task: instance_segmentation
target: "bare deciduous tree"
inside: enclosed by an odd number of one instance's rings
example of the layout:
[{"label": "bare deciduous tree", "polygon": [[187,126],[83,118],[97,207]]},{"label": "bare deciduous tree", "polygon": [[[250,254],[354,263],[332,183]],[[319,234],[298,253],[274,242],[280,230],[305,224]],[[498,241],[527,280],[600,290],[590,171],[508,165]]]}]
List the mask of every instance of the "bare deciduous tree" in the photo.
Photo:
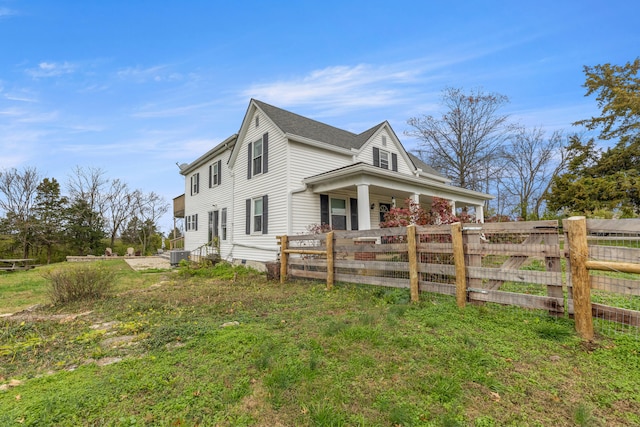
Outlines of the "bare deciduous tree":
[{"label": "bare deciduous tree", "polygon": [[38,185],[41,179],[40,175],[34,167],[25,167],[21,172],[14,168],[0,172],[0,207],[5,213],[10,228],[16,233],[20,243],[23,257],[27,259],[29,252],[29,245],[31,230],[33,226],[32,220],[35,197],[37,193]]},{"label": "bare deciduous tree", "polygon": [[109,190],[104,200],[105,216],[105,226],[110,236],[110,244],[113,248],[117,236],[121,229],[124,225],[127,218],[131,216],[134,208],[134,198],[126,183],[118,179],[115,179],[110,182]]},{"label": "bare deciduous tree", "polygon": [[163,197],[154,192],[146,194],[139,190],[132,192],[133,208],[132,214],[134,215],[136,232],[139,241],[142,246],[142,252],[145,253],[149,242],[152,236],[157,230],[157,222],[169,209],[169,205]]},{"label": "bare deciduous tree", "polygon": [[515,200],[514,210],[522,220],[538,219],[543,202],[552,180],[566,165],[566,151],[563,144],[564,139],[561,131],[555,131],[548,137],[542,128],[537,127],[530,129],[520,128],[512,137],[505,148],[504,157],[505,161],[502,175],[500,179],[500,187]]},{"label": "bare deciduous tree", "polygon": [[405,132],[406,135],[420,139],[425,149],[420,151],[426,154],[425,161],[451,179],[454,184],[471,190],[482,191],[486,189],[488,179],[495,179],[493,173],[497,170],[496,163],[501,159],[501,148],[510,130],[507,120],[509,116],[499,113],[500,108],[509,101],[506,96],[494,93],[486,93],[479,89],[466,93],[457,88],[446,88],[443,93],[442,103],[445,110],[440,118],[430,115],[411,118],[407,122],[414,129]]}]

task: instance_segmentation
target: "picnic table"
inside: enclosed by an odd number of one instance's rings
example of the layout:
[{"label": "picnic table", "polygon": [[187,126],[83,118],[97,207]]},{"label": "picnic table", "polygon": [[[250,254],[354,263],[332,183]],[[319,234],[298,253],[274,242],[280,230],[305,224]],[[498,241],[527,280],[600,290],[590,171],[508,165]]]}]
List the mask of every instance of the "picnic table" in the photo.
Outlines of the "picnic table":
[{"label": "picnic table", "polygon": [[32,269],[36,267],[35,265],[29,263],[35,259],[23,258],[21,259],[0,259],[0,271],[19,271]]}]

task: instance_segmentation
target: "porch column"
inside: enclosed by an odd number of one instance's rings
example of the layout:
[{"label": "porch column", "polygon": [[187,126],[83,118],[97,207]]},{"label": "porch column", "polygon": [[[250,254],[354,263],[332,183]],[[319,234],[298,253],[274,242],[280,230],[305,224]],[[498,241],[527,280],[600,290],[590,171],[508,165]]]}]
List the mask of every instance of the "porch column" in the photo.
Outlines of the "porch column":
[{"label": "porch column", "polygon": [[484,205],[477,205],[475,206],[476,222],[479,223],[484,223]]},{"label": "porch column", "polygon": [[456,216],[456,207],[455,200],[451,200],[450,202],[451,208],[452,212],[451,210],[453,216]]},{"label": "porch column", "polygon": [[370,230],[371,228],[370,208],[369,189],[369,184],[358,184],[357,187],[358,211],[358,226],[359,230]]},{"label": "porch column", "polygon": [[411,199],[413,202],[414,203],[419,205],[420,201],[420,195],[416,193],[412,195],[411,194]]}]

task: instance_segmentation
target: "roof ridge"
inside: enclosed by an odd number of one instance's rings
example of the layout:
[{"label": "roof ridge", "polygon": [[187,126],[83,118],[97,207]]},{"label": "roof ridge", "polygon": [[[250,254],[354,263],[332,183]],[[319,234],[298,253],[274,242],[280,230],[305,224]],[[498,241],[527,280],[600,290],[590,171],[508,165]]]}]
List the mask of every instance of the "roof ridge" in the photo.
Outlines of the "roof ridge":
[{"label": "roof ridge", "polygon": [[324,126],[330,127],[343,132],[348,133],[356,137],[358,134],[320,121],[312,118],[307,117],[297,113],[267,103],[254,98],[253,101],[262,106],[266,106],[297,117],[304,120],[311,121]]}]

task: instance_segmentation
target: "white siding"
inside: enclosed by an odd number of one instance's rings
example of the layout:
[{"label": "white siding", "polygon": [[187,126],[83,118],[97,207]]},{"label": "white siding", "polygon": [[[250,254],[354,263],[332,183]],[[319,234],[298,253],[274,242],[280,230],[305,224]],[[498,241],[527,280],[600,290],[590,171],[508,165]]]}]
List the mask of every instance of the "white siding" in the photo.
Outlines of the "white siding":
[{"label": "white siding", "polygon": [[[245,124],[247,129],[241,140],[237,142],[239,149],[234,166],[234,181],[233,237],[234,247],[232,255],[234,259],[241,259],[261,261],[276,260],[279,248],[277,244],[276,236],[286,234],[286,225],[288,221],[287,198],[288,193],[287,150],[287,144],[283,134],[263,113],[259,112],[259,127],[255,126],[255,110],[247,118]],[[263,196],[268,195],[268,234],[254,233],[247,235],[245,231],[246,215],[245,200]],[[254,176],[250,179],[247,178],[248,166],[248,144],[259,139],[268,132],[268,172]]]},{"label": "white siding", "polygon": [[[408,164],[403,157],[403,151],[402,147],[398,146],[395,139],[388,131],[386,127],[383,127],[380,131],[373,136],[365,145],[357,157],[357,161],[369,164],[373,164],[373,147],[376,147],[387,152],[397,154],[398,158],[398,172],[405,174],[413,174],[413,166]],[[386,137],[387,144],[383,147],[382,142],[383,136]],[[389,160],[389,170],[391,170],[391,157]]]},{"label": "white siding", "polygon": [[[232,199],[233,195],[233,185],[231,172],[226,164],[231,150],[227,150],[205,162],[199,167],[185,177],[186,184],[185,193],[185,217],[198,213],[198,230],[185,230],[185,250],[194,250],[208,242],[208,215],[210,211],[218,210],[220,220],[218,232],[221,236],[222,208],[227,208],[227,239],[219,241],[222,259],[228,259],[231,251],[231,221],[233,209]],[[209,165],[221,160],[221,185],[209,187]],[[190,188],[191,176],[196,173],[200,173],[200,189],[198,194],[191,195]]]},{"label": "white siding", "polygon": [[[292,142],[289,145],[289,181],[294,191],[302,187],[302,179],[310,177],[325,172],[347,166],[353,163],[353,156],[325,150],[305,144]],[[292,228],[290,232],[294,234],[306,232],[309,225],[320,224],[320,206],[319,195],[308,192],[293,194],[291,210],[292,214]]]}]

